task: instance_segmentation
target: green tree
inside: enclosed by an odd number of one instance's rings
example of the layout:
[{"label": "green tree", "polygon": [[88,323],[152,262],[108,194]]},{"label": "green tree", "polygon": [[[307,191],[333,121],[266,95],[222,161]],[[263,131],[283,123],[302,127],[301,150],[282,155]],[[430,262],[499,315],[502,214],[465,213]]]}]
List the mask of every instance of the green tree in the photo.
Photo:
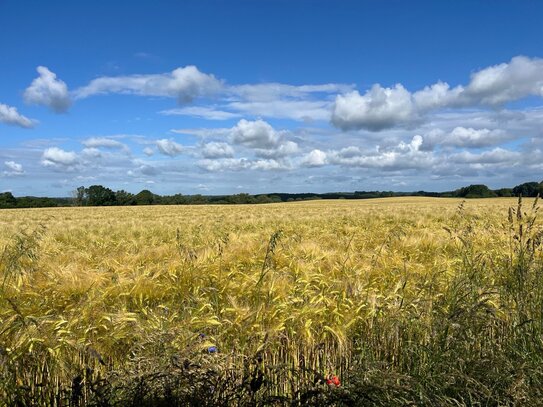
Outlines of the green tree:
[{"label": "green tree", "polygon": [[124,190],[119,190],[115,192],[115,194],[116,200],[118,205],[134,205],[136,204],[136,200],[134,194],[131,193]]},{"label": "green tree", "polygon": [[134,198],[137,205],[151,205],[156,202],[156,197],[151,191],[147,190],[143,190],[136,194]]},{"label": "green tree", "polygon": [[117,204],[115,193],[111,189],[104,187],[101,185],[93,185],[86,189],[87,203],[91,206],[109,206]]},{"label": "green tree", "polygon": [[0,193],[0,208],[13,208],[17,206],[17,199],[13,196],[11,192],[2,192],[4,193]]},{"label": "green tree", "polygon": [[543,189],[541,184],[537,182],[528,182],[515,186],[513,189],[513,195],[517,196],[521,195],[525,197],[534,197],[543,192]]},{"label": "green tree", "polygon": [[513,193],[511,188],[501,188],[493,191],[500,197],[509,197],[513,196]]},{"label": "green tree", "polygon": [[466,187],[461,188],[455,192],[455,196],[459,197],[472,198],[482,198],[495,197],[497,196],[495,192],[489,189],[486,185],[480,184],[470,185]]},{"label": "green tree", "polygon": [[84,186],[79,186],[73,193],[74,200],[74,204],[77,206],[81,206],[85,205],[87,196],[86,194],[86,190]]},{"label": "green tree", "polygon": [[242,193],[238,194],[227,196],[226,199],[229,203],[236,204],[244,204],[255,203],[255,199],[250,195],[247,193]]}]

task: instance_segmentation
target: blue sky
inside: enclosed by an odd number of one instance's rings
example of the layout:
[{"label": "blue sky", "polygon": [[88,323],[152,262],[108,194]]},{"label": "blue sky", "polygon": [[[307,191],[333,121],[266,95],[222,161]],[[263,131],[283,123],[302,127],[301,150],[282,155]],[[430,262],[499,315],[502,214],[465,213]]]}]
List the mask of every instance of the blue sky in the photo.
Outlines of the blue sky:
[{"label": "blue sky", "polygon": [[495,188],[543,178],[543,44],[543,3],[534,1],[273,1],[49,2],[0,0],[0,190],[20,195],[68,196],[77,186],[97,184],[133,192],[148,189],[161,194],[202,194],[374,190],[449,190],[472,183],[485,183]]}]

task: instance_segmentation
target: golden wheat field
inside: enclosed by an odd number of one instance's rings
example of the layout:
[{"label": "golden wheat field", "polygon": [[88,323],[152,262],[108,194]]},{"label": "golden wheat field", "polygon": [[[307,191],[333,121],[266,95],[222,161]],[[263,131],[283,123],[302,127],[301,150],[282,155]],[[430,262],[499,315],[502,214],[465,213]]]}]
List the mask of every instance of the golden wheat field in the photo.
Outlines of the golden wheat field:
[{"label": "golden wheat field", "polygon": [[[165,206],[0,210],[1,289],[0,294],[0,348],[1,369],[0,394],[7,405],[18,400],[23,405],[84,405],[137,393],[138,382],[150,392],[203,399],[193,405],[248,405],[289,403],[339,405],[451,404],[464,405],[521,403],[533,397],[532,383],[542,375],[534,355],[541,349],[541,302],[539,276],[541,260],[539,244],[540,223],[530,200],[518,211],[516,199],[468,200],[412,197],[348,201],[317,201],[262,205]],[[522,369],[508,354],[516,349],[522,353]],[[323,383],[331,375],[340,378],[341,387]]]}]

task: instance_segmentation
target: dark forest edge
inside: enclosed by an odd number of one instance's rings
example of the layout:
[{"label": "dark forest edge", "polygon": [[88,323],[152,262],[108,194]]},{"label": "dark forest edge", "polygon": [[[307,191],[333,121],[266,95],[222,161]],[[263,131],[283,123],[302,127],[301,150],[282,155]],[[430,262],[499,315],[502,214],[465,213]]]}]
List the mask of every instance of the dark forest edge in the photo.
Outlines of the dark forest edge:
[{"label": "dark forest edge", "polygon": [[260,194],[253,195],[245,193],[230,195],[185,195],[181,194],[169,195],[157,195],[148,190],[143,190],[136,194],[121,190],[115,191],[101,185],[94,185],[87,187],[81,186],[74,191],[72,197],[55,198],[26,196],[22,197],[14,197],[11,192],[0,193],[0,208],[23,208],[77,206],[120,206],[143,205],[183,205],[206,204],[260,204],[323,199],[360,199],[415,196],[437,197],[476,198],[509,197],[519,196],[532,197],[543,195],[543,182],[527,182],[511,188],[504,188],[493,190],[482,184],[470,185],[453,191],[437,192],[418,191],[414,192],[372,191],[339,192],[329,193],[282,193]]}]

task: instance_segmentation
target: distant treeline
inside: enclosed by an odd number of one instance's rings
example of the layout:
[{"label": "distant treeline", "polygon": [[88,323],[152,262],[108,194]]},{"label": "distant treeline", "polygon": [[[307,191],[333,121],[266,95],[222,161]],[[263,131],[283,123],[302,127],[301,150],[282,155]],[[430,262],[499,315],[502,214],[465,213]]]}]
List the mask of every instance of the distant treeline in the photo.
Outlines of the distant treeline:
[{"label": "distant treeline", "polygon": [[417,191],[413,192],[375,191],[340,192],[319,194],[315,193],[278,193],[251,195],[246,193],[230,195],[184,195],[180,194],[170,195],[157,195],[148,190],[143,190],[136,194],[131,193],[123,190],[115,191],[101,185],[93,185],[89,187],[78,187],[70,198],[29,197],[14,197],[11,192],[0,193],[0,208],[23,208],[69,206],[118,206],[141,205],[183,205],[206,204],[256,204],[325,199],[363,199],[408,196],[481,198],[523,196],[532,197],[543,194],[543,182],[527,182],[511,188],[504,188],[493,190],[482,184],[471,185],[452,191],[438,192]]}]

